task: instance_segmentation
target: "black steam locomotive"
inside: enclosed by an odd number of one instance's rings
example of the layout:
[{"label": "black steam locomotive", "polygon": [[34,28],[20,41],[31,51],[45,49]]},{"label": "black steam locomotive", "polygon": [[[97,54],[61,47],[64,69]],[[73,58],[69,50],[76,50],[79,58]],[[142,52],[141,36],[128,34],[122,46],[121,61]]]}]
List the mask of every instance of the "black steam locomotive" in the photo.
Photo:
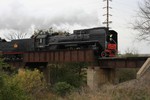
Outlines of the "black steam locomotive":
[{"label": "black steam locomotive", "polygon": [[113,30],[108,30],[107,28],[103,27],[97,27],[99,28],[94,28],[78,30],[74,30],[73,34],[61,34],[50,32],[42,32],[36,35],[33,35],[31,38],[27,39],[23,39],[13,40],[9,42],[5,41],[4,39],[0,39],[0,50],[3,54],[5,59],[22,59],[22,54],[26,52],[35,51],[44,51],[57,50],[76,49],[93,49],[97,57],[113,57],[116,55],[117,51],[117,32]]}]

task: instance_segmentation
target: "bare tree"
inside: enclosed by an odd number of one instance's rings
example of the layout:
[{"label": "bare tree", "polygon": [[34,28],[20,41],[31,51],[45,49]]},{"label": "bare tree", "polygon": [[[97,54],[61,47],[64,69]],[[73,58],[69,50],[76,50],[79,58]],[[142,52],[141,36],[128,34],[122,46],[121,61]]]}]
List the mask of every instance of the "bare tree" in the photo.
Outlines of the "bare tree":
[{"label": "bare tree", "polygon": [[55,34],[60,35],[67,35],[70,33],[66,31],[62,31],[58,30],[52,28],[54,27],[51,27],[47,29],[38,29],[34,30],[34,34],[32,34],[34,35],[30,34],[30,31],[29,33],[25,32],[24,33],[22,32],[17,31],[13,30],[10,31],[6,34],[4,34],[6,40],[10,40],[21,39],[31,36],[31,38],[33,38],[37,36],[39,34],[50,34],[48,35],[52,34],[55,35],[53,34],[57,35]]},{"label": "bare tree", "polygon": [[27,35],[27,33],[15,32],[11,32],[9,33],[8,33],[4,35],[7,40],[22,39],[25,38]]},{"label": "bare tree", "polygon": [[138,35],[137,39],[139,40],[150,41],[150,0],[144,0],[140,3],[139,4],[139,10],[137,16],[137,18],[133,24],[133,29],[137,30],[139,32]]}]

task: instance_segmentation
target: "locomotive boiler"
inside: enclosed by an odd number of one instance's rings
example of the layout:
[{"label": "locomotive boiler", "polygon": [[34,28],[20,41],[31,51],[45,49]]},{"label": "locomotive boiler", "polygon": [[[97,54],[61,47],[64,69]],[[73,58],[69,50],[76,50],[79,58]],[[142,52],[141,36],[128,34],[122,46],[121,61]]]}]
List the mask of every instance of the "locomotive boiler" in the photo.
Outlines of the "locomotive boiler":
[{"label": "locomotive boiler", "polygon": [[0,50],[3,54],[5,59],[9,59],[7,60],[14,59],[22,59],[22,57],[23,53],[33,51],[31,52],[38,51],[46,51],[55,50],[82,49],[93,49],[94,53],[96,57],[114,57],[117,53],[117,48],[118,50],[117,43],[118,45],[117,36],[117,32],[113,30],[108,30],[107,28],[103,27],[96,27],[98,28],[83,29],[79,30],[75,30],[74,29],[73,34],[62,34],[51,32],[42,32],[38,34],[32,36],[31,38],[27,39],[23,39],[13,40],[8,42],[4,40],[1,39],[0,42]]}]

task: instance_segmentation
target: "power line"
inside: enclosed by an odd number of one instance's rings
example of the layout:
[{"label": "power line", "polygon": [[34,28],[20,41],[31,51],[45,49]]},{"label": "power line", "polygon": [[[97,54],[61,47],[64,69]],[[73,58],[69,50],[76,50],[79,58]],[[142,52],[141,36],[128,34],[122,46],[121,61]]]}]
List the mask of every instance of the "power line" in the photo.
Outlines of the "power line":
[{"label": "power line", "polygon": [[103,0],[104,3],[106,1],[107,5],[108,6],[102,8],[107,10],[107,13],[102,16],[106,16],[106,21],[102,23],[105,24],[106,24],[108,30],[109,28],[109,24],[113,22],[111,21],[109,21],[109,16],[113,16],[110,14],[109,13],[109,9],[113,9],[109,6],[109,1],[113,1],[112,0]]}]

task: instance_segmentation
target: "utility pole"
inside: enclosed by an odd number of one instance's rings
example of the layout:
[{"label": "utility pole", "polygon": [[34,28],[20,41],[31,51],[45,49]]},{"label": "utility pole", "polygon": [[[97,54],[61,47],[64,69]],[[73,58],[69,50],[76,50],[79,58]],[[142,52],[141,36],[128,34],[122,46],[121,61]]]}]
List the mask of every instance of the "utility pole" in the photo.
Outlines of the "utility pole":
[{"label": "utility pole", "polygon": [[109,6],[109,1],[113,1],[111,0],[103,0],[104,3],[106,1],[107,2],[107,6],[102,8],[104,9],[108,9],[106,11],[108,12],[102,16],[106,16],[106,22],[103,22],[103,24],[106,24],[108,31],[109,29],[109,24],[113,22],[111,21],[109,21],[109,16],[113,16],[110,14],[109,13],[109,9],[111,9],[113,8]]}]

